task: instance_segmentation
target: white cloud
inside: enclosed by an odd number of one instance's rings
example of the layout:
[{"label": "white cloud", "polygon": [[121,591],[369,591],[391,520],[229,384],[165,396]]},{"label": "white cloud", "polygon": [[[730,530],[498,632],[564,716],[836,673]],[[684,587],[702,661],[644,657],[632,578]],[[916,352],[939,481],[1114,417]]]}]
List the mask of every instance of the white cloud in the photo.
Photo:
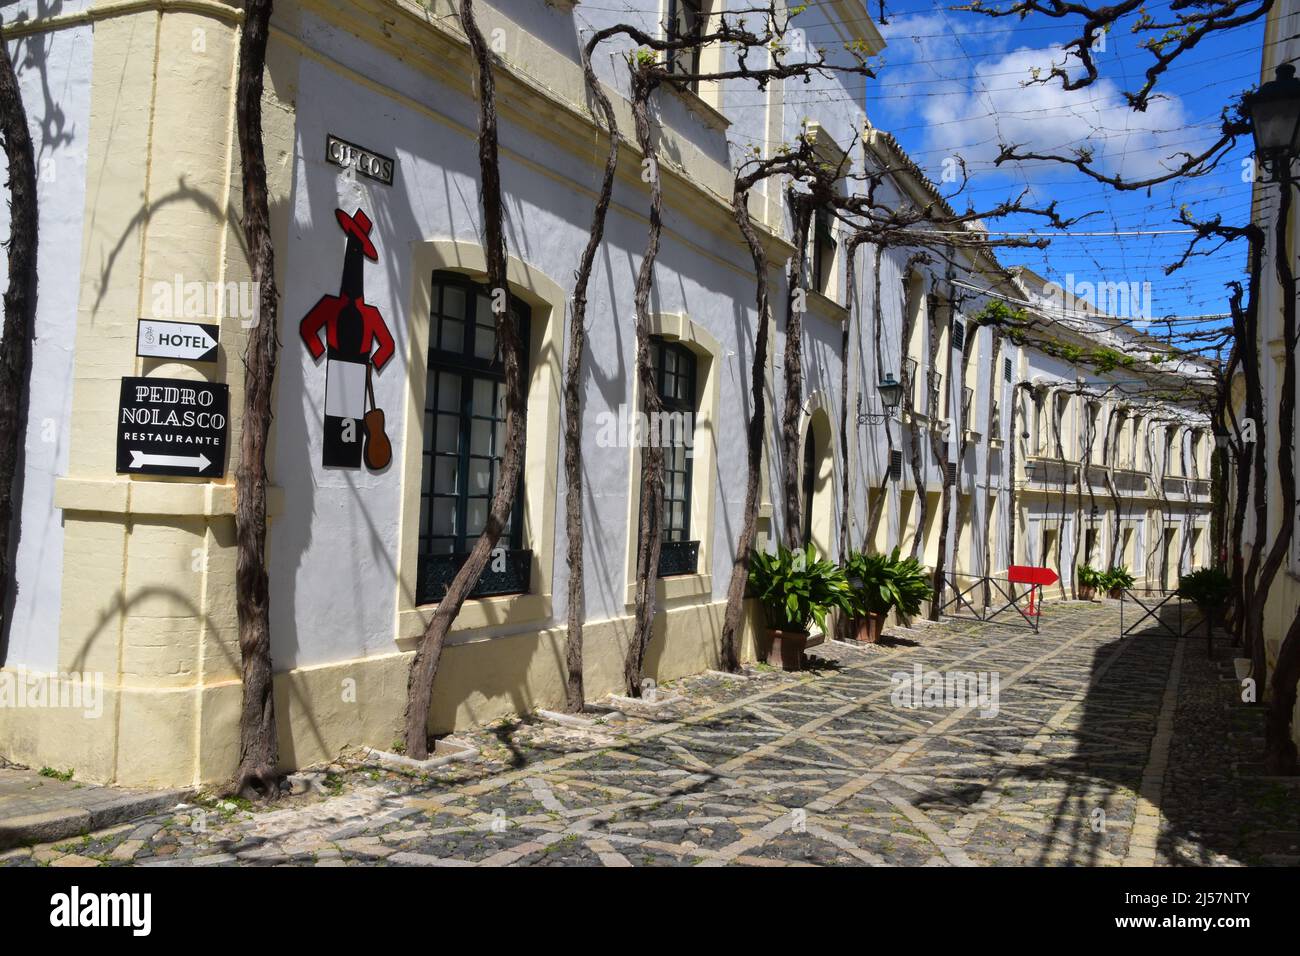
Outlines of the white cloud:
[{"label": "white cloud", "polygon": [[[1083,145],[1093,150],[1092,165],[1103,172],[1134,180],[1156,176],[1177,161],[1174,157],[1179,151],[1198,152],[1214,142],[1214,131],[1205,127],[1188,128],[1185,106],[1177,96],[1155,99],[1144,114],[1130,110],[1119,86],[1109,79],[1100,79],[1082,90],[1064,91],[1057,79],[1027,84],[1036,68],[1045,77],[1052,65],[1066,62],[1065,52],[1056,45],[1038,49],[1022,48],[979,62],[962,58],[939,70],[937,53],[928,59],[934,74],[959,77],[920,84],[908,79],[885,87],[893,115],[911,116],[924,125],[924,153],[917,159],[927,168],[939,168],[945,156],[962,155],[973,175],[989,171],[1003,144],[1018,144],[1026,151],[1067,156]],[[1032,180],[1038,173],[1061,169],[1055,164],[1022,164]],[[927,40],[922,52],[937,51],[942,41]],[[925,58],[901,72],[914,78]],[[950,41],[943,48],[951,57],[958,48]]]}]

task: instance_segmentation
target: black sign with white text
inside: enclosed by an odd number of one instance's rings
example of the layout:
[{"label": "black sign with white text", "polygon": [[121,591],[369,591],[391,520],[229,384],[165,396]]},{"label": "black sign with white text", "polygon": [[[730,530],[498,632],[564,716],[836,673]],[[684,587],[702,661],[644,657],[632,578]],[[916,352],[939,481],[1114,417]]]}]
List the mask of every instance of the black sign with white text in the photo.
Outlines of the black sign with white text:
[{"label": "black sign with white text", "polygon": [[328,134],[326,156],[329,162],[345,169],[354,167],[360,174],[385,185],[392,185],[395,163],[393,159],[342,139],[332,134]]},{"label": "black sign with white text", "polygon": [[229,390],[226,384],[159,378],[124,377],[121,385],[117,440],[117,473],[218,478],[224,475],[228,426]]}]

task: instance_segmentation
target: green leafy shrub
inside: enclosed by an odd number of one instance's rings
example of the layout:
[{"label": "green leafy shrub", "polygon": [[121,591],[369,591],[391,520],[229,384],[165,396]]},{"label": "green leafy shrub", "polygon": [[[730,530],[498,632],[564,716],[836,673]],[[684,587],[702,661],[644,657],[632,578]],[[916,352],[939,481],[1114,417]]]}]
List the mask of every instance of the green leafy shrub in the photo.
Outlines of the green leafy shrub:
[{"label": "green leafy shrub", "polygon": [[1079,585],[1086,588],[1098,589],[1107,587],[1106,583],[1106,573],[1087,564],[1080,564],[1077,570],[1077,580]]},{"label": "green leafy shrub", "polygon": [[805,550],[791,550],[779,545],[775,554],[755,550],[751,555],[748,579],[751,592],[763,607],[768,625],[775,630],[806,631],[812,621],[824,630],[826,613],[834,609],[851,610],[851,596],[843,570],[829,560],[820,559],[811,543]]},{"label": "green leafy shrub", "polygon": [[850,553],[844,568],[852,598],[852,614],[859,617],[869,613],[886,613],[896,607],[900,614],[909,618],[919,613],[921,603],[933,596],[929,573],[914,557],[902,559],[898,547],[889,555],[855,551]]},{"label": "green leafy shrub", "polygon": [[1136,580],[1125,565],[1118,567],[1112,567],[1102,575],[1102,582],[1101,586],[1111,591],[1123,588],[1132,588]]},{"label": "green leafy shrub", "polygon": [[1196,570],[1180,577],[1177,591],[1178,596],[1192,601],[1202,608],[1221,608],[1227,601],[1232,587],[1230,577],[1221,569],[1216,567]]}]

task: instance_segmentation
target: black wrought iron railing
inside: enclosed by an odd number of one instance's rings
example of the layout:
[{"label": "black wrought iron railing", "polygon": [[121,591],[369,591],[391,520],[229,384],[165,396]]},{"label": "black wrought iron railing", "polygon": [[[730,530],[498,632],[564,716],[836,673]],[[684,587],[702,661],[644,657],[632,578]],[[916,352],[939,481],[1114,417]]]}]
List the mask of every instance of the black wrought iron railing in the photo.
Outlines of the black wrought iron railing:
[{"label": "black wrought iron railing", "polygon": [[[470,593],[471,598],[527,593],[530,586],[532,550],[521,549],[498,552],[491,556],[476,586]],[[442,600],[454,576],[468,558],[468,553],[438,555],[421,555],[417,573],[417,604],[432,604]]]},{"label": "black wrought iron railing", "polygon": [[664,541],[661,546],[658,576],[665,577],[697,573],[698,561],[699,541],[688,541],[670,542]]}]

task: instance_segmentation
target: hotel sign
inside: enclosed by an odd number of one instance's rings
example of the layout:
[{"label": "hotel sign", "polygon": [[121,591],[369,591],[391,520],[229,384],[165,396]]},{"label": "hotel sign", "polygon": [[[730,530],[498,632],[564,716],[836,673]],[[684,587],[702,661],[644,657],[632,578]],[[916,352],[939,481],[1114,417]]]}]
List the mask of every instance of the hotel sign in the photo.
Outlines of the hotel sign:
[{"label": "hotel sign", "polygon": [[150,475],[218,478],[224,476],[228,427],[229,390],[226,384],[162,378],[123,377],[121,385],[117,430],[117,473]]},{"label": "hotel sign", "polygon": [[218,325],[210,324],[141,319],[138,324],[137,345],[137,356],[200,362],[217,362],[220,330]]},{"label": "hotel sign", "polygon": [[327,145],[326,158],[331,163],[342,168],[355,168],[360,174],[385,185],[392,185],[395,166],[394,160],[342,139],[332,134],[327,134]]}]

